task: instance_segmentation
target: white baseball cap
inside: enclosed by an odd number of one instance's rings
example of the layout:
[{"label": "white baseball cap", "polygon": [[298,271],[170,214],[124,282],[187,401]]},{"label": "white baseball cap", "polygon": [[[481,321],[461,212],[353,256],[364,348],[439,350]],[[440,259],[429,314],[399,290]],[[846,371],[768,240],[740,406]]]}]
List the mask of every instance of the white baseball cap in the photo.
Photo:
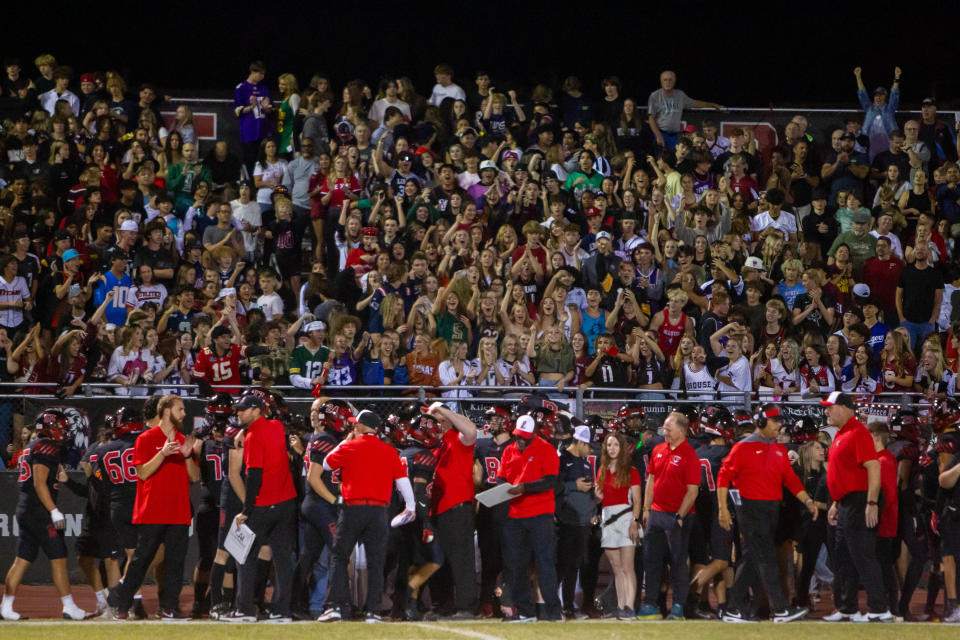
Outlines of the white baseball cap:
[{"label": "white baseball cap", "polygon": [[754,256],[748,256],[744,263],[744,267],[748,267],[760,271],[762,271],[764,268],[761,258]]},{"label": "white baseball cap", "polygon": [[513,431],[513,435],[522,437],[528,439],[533,438],[535,434],[535,421],[533,417],[528,415],[524,415],[519,418]]},{"label": "white baseball cap", "polygon": [[126,231],[139,232],[139,226],[135,221],[131,220],[126,220],[121,224],[120,231]]},{"label": "white baseball cap", "polygon": [[580,425],[574,428],[573,439],[583,442],[587,443],[591,443],[591,435],[590,428],[585,425]]},{"label": "white baseball cap", "polygon": [[311,322],[306,325],[305,330],[308,333],[314,331],[321,331],[325,329],[324,322],[317,320]]}]

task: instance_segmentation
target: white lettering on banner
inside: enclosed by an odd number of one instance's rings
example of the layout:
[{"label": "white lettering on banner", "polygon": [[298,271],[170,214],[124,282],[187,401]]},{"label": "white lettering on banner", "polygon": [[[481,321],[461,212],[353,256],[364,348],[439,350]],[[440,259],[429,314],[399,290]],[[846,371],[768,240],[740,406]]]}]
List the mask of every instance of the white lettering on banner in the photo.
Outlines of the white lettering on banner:
[{"label": "white lettering on banner", "polygon": [[[19,537],[19,527],[16,519],[13,514],[0,513],[0,537]],[[66,520],[65,535],[71,537],[80,537],[82,530],[84,513],[78,513],[74,514],[68,513],[65,516]]]}]

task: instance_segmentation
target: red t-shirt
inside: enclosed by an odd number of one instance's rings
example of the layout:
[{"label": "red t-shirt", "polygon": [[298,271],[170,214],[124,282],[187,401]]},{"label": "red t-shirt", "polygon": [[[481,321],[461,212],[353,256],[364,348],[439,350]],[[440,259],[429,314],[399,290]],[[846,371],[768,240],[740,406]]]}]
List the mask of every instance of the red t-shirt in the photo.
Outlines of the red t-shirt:
[{"label": "red t-shirt", "polygon": [[830,495],[834,501],[838,501],[851,492],[868,490],[867,470],[862,466],[865,461],[877,460],[877,455],[871,435],[865,426],[855,417],[851,417],[837,433],[828,453],[829,464],[827,471],[827,482]]},{"label": "red t-shirt", "polygon": [[393,489],[394,480],[407,476],[397,451],[371,434],[365,434],[348,442],[344,442],[326,457],[324,463],[332,470],[341,469],[341,493],[345,502],[360,500],[375,500],[386,504],[390,501]]},{"label": "red t-shirt", "polygon": [[904,266],[903,262],[895,255],[891,254],[889,260],[880,260],[877,256],[864,261],[862,279],[870,288],[872,299],[877,302],[878,308],[882,310],[895,310],[895,293],[899,280],[899,276]]},{"label": "red t-shirt", "polygon": [[[674,513],[679,511],[687,490],[687,485],[700,485],[700,461],[693,448],[685,440],[673,450],[666,441],[658,445],[652,450],[647,474],[654,476],[653,510]],[[692,505],[689,513],[695,513]]]},{"label": "red t-shirt", "polygon": [[[641,482],[639,471],[635,468],[631,466],[628,485],[621,487],[616,485],[616,474],[608,471],[604,474],[604,478],[602,486],[603,496],[601,507],[629,504],[629,494],[631,486],[640,486]],[[600,484],[600,474],[598,472],[596,482]]]},{"label": "red t-shirt", "polygon": [[877,535],[883,538],[892,538],[897,535],[898,521],[897,461],[892,453],[886,448],[877,453],[881,468],[881,489],[883,503],[881,507]]},{"label": "red t-shirt", "polygon": [[[137,524],[166,524],[187,525],[191,524],[192,512],[189,493],[189,479],[186,467],[186,459],[178,452],[166,457],[158,469],[145,480],[138,479],[132,523]],[[167,436],[158,425],[137,436],[132,464],[137,466],[145,464],[154,458],[168,440]],[[178,444],[183,444],[185,437],[176,431],[174,436]]]},{"label": "red t-shirt", "polygon": [[238,395],[241,391],[240,363],[245,356],[246,348],[236,344],[231,344],[228,352],[224,355],[215,355],[213,346],[202,349],[198,355],[194,371],[192,377],[203,379],[212,385],[239,385],[234,389],[217,389]]},{"label": "red t-shirt", "polygon": [[431,515],[437,515],[465,502],[472,502],[475,494],[473,481],[474,445],[464,445],[461,441],[457,430],[451,427],[443,434],[440,448],[436,452],[437,462],[434,477],[431,500]]},{"label": "red t-shirt", "polygon": [[296,492],[290,472],[284,428],[281,422],[261,417],[250,425],[246,431],[243,450],[244,462],[247,469],[258,468],[263,470],[262,483],[254,506],[268,506],[280,503],[296,497]]},{"label": "red t-shirt", "polygon": [[[545,249],[542,244],[537,247],[530,250],[541,266],[545,273],[547,269],[547,254]],[[526,243],[514,249],[511,258],[511,264],[516,264],[523,256],[527,247]]]},{"label": "red t-shirt", "polygon": [[327,206],[341,208],[344,202],[347,198],[343,191],[348,190],[354,193],[359,193],[361,187],[358,180],[354,175],[350,175],[347,179],[341,178],[336,178],[331,175],[324,178],[321,188],[321,196],[325,196],[332,190],[333,192]]},{"label": "red t-shirt", "polygon": [[[502,455],[500,467],[496,475],[514,485],[522,483],[536,481],[551,475],[559,475],[559,456],[554,448],[537,435],[528,446],[521,452],[515,442],[507,446]],[[511,499],[508,516],[512,518],[526,518],[554,512],[555,508],[554,490],[550,489],[539,493],[523,494]]]}]

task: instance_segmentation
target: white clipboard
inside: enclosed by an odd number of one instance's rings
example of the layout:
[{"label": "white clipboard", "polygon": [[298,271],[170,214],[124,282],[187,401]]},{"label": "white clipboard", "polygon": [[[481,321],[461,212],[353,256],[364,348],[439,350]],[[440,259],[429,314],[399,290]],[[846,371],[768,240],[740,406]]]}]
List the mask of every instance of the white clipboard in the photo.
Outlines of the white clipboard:
[{"label": "white clipboard", "polygon": [[507,492],[517,486],[509,483],[503,483],[497,485],[492,488],[477,494],[476,499],[485,506],[490,507],[506,502],[517,496]]},{"label": "white clipboard", "polygon": [[246,524],[242,524],[238,529],[234,521],[229,527],[224,543],[224,547],[235,559],[238,564],[243,565],[252,547],[255,537],[254,533]]}]

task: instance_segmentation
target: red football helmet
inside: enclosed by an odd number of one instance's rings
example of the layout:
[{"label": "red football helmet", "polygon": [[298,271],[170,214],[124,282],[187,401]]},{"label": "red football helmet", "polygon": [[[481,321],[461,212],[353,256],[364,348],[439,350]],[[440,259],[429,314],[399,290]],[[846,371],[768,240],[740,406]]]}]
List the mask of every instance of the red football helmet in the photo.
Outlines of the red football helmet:
[{"label": "red football helmet", "polygon": [[122,435],[130,433],[138,433],[144,430],[144,422],[142,413],[135,409],[128,407],[121,407],[116,413],[116,423],[113,429],[113,437],[116,438]]},{"label": "red football helmet", "polygon": [[934,405],[933,414],[933,428],[936,433],[941,433],[948,428],[957,424],[960,420],[960,406],[953,398],[945,397],[936,400]]},{"label": "red football helmet", "polygon": [[348,419],[354,416],[353,408],[349,403],[342,400],[334,399],[328,401],[321,406],[320,411],[320,419],[325,430],[331,432],[342,434],[350,430]]},{"label": "red football helmet", "polygon": [[813,418],[809,416],[802,416],[795,421],[790,429],[791,441],[796,444],[800,444],[818,439],[819,429]]},{"label": "red football helmet", "polygon": [[36,434],[39,439],[43,439],[52,440],[58,442],[63,442],[66,437],[69,427],[67,416],[62,412],[57,410],[47,409],[38,414],[35,421],[35,428]]},{"label": "red football helmet", "polygon": [[428,448],[433,448],[439,445],[441,434],[440,427],[435,418],[427,413],[425,407],[414,401],[403,407],[398,417],[400,426],[404,430],[404,435],[401,439],[408,443],[412,441]]},{"label": "red football helmet", "polygon": [[546,440],[550,440],[558,430],[558,422],[555,412],[547,408],[532,408],[526,414],[533,417],[536,425],[536,434]]},{"label": "red football helmet", "polygon": [[918,445],[921,439],[920,424],[920,420],[913,409],[905,408],[900,408],[891,421],[890,428],[891,434],[896,438],[906,440]]},{"label": "red football helmet", "polygon": [[501,407],[494,406],[487,409],[484,413],[485,421],[484,428],[484,432],[492,436],[495,436],[506,431],[512,431],[512,422],[509,411]]},{"label": "red football helmet", "polygon": [[618,430],[632,438],[639,438],[642,432],[645,412],[642,407],[625,404],[620,407],[615,420],[619,426]]},{"label": "red football helmet", "polygon": [[701,410],[697,424],[698,432],[717,437],[723,437],[727,440],[732,442],[736,427],[736,423],[729,411],[721,405],[708,405]]}]

